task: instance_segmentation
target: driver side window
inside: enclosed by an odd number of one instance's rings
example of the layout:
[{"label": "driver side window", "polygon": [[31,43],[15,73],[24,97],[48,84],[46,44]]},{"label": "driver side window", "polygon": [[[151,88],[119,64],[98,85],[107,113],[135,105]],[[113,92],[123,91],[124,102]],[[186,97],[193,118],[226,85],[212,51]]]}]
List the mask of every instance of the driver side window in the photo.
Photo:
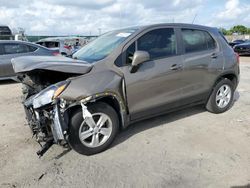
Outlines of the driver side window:
[{"label": "driver side window", "polygon": [[138,50],[145,51],[146,51],[150,54],[150,58],[153,59],[157,59],[167,57],[169,56],[176,55],[176,40],[173,28],[162,28],[164,29],[159,29],[153,30],[147,33],[140,38],[138,40]]},{"label": "driver side window", "polygon": [[[174,30],[173,28],[165,28],[161,29],[157,29],[150,31],[142,36],[136,41],[129,46],[126,51],[126,61],[127,65],[132,63],[133,56],[136,50],[143,51],[147,51],[150,55],[150,59],[157,59],[166,57],[174,55],[176,55],[176,39],[175,35]],[[137,45],[137,50],[136,48]]]}]

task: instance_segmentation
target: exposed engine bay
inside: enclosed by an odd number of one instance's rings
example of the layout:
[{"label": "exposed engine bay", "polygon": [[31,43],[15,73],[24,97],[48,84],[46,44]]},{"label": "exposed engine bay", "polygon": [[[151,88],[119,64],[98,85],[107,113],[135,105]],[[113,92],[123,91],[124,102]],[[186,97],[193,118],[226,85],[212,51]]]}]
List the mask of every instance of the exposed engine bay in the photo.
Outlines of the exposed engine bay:
[{"label": "exposed engine bay", "polygon": [[[110,69],[106,69],[105,64],[99,67],[84,61],[76,60],[68,58],[38,57],[21,57],[12,60],[13,67],[17,76],[17,80],[23,84],[22,90],[23,96],[23,104],[26,114],[26,118],[35,138],[42,148],[36,153],[40,158],[54,143],[65,147],[69,146],[81,154],[92,154],[97,153],[103,150],[102,144],[106,142],[110,144],[114,138],[112,133],[116,134],[120,121],[123,126],[126,126],[127,117],[126,116],[126,108],[124,104],[125,92],[125,82],[121,74]],[[73,122],[74,117],[78,117],[77,122]],[[115,123],[112,123],[110,116],[114,118]],[[81,136],[86,133],[86,138]],[[79,126],[76,128],[73,126]],[[79,150],[79,144],[81,147]]]},{"label": "exposed engine bay", "polygon": [[[79,76],[79,74],[75,74],[69,73],[68,74],[54,71],[47,71],[40,70],[29,73],[23,74],[18,74],[18,80],[23,83],[22,91],[23,95],[23,103],[28,123],[32,131],[33,135],[42,148],[36,154],[41,157],[52,145],[55,141],[54,136],[58,137],[58,132],[60,136],[57,141],[63,141],[64,139],[62,133],[61,135],[62,129],[61,131],[55,130],[54,131],[50,124],[55,124],[60,121],[59,117],[59,113],[64,113],[60,111],[58,104],[60,105],[65,108],[66,107],[64,101],[59,102],[53,106],[49,105],[45,107],[41,108],[35,109],[34,108],[29,101],[40,92],[46,88],[54,84],[67,79],[67,78],[72,77]],[[59,144],[66,147],[68,143],[64,142],[60,142]],[[57,131],[53,136],[53,132]],[[57,119],[55,120],[57,121],[52,121],[53,119]]]},{"label": "exposed engine bay", "polygon": [[17,75],[17,80],[22,83],[22,100],[26,114],[26,118],[34,136],[42,148],[36,153],[41,157],[50,147],[54,142],[63,146],[67,146],[67,142],[65,140],[62,129],[66,130],[66,124],[63,122],[68,121],[64,113],[67,107],[70,103],[66,104],[66,101],[57,98],[70,82],[68,79],[82,75],[89,72],[93,67],[87,63],[67,58],[56,58],[54,59],[50,57],[20,57],[12,60],[13,67]]}]

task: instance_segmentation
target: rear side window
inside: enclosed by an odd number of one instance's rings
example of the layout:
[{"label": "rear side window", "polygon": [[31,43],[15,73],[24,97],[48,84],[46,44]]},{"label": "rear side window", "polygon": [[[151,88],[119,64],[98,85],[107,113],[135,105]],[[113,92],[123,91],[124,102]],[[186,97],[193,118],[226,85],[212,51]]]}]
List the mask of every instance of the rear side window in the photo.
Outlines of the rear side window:
[{"label": "rear side window", "polygon": [[208,32],[199,30],[189,29],[182,29],[182,36],[184,44],[185,52],[188,53],[196,52],[201,51],[208,50],[216,48],[216,44],[214,40]]},{"label": "rear side window", "polygon": [[45,42],[45,47],[50,48],[55,48],[59,47],[59,42],[56,42],[53,41],[49,42]]},{"label": "rear side window", "polygon": [[29,52],[29,47],[27,45],[21,44],[13,44],[9,43],[11,44],[4,44],[3,46],[3,50],[5,54],[12,54],[25,53]]},{"label": "rear side window", "polygon": [[138,39],[137,44],[137,50],[147,51],[150,55],[151,60],[152,59],[155,59],[176,55],[176,40],[174,30],[173,28],[165,28],[163,29],[156,29],[149,32],[145,34],[140,38]]},{"label": "rear side window", "polygon": [[29,50],[29,52],[33,52],[37,50],[37,47],[32,46],[28,46]]}]

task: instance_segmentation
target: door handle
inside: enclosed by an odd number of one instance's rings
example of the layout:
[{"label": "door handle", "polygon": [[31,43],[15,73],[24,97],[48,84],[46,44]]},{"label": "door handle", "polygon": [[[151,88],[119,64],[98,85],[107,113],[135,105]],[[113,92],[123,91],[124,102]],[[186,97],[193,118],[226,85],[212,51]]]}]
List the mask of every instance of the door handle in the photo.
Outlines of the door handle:
[{"label": "door handle", "polygon": [[171,66],[171,70],[178,70],[182,68],[182,65],[180,64],[174,64]]},{"label": "door handle", "polygon": [[217,58],[218,56],[218,54],[216,53],[212,53],[211,56],[211,58]]}]

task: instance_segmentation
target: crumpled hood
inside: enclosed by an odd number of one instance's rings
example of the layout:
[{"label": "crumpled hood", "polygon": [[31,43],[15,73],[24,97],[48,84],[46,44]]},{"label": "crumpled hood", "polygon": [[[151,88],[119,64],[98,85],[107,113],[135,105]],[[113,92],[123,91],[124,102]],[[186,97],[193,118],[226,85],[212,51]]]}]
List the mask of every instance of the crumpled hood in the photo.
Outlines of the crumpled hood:
[{"label": "crumpled hood", "polygon": [[83,74],[87,73],[92,69],[93,65],[88,63],[84,61],[77,60],[60,56],[23,56],[25,57],[21,57],[15,58],[11,60],[13,68],[15,73],[20,73],[29,72],[35,70],[47,70],[60,72],[67,73]]}]

